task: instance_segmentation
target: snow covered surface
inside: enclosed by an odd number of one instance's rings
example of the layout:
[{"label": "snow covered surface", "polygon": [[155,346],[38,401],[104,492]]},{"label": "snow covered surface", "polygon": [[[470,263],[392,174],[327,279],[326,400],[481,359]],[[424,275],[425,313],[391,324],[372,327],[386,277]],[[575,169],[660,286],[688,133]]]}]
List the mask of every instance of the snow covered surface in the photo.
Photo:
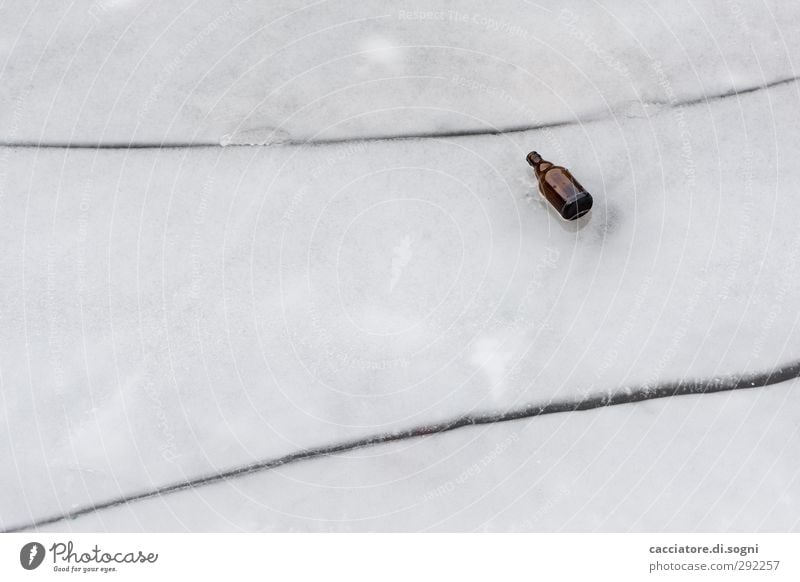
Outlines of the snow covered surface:
[{"label": "snow covered surface", "polygon": [[356,452],[258,474],[161,499],[148,500],[47,527],[53,531],[376,531],[797,531],[799,472],[796,460],[800,412],[800,381],[756,393],[729,393],[715,396],[711,402],[696,396],[604,409],[593,413],[551,416],[529,421],[474,428]]},{"label": "snow covered surface", "polygon": [[[0,274],[0,375],[4,432],[0,445],[0,525],[3,529],[160,486],[330,443],[434,423],[468,413],[497,411],[672,381],[766,370],[800,357],[797,203],[800,84],[790,81],[797,40],[783,23],[798,22],[789,4],[715,6],[710,2],[654,7],[505,4],[490,17],[508,26],[480,24],[481,5],[442,7],[470,18],[427,16],[431,5],[311,5],[238,3],[233,11],[176,3],[156,9],[134,1],[86,4],[0,18],[7,57],[1,88],[0,135],[5,142],[188,142],[263,143],[519,127],[564,121],[567,125],[490,135],[262,147],[146,149],[0,148]],[[797,381],[760,390],[673,399],[467,429],[307,462],[46,526],[70,530],[490,529],[495,530],[796,530],[800,498]],[[578,223],[562,223],[537,195],[525,154],[533,148],[571,170],[595,196],[595,209]],[[765,84],[772,87],[707,101],[703,97]]]},{"label": "snow covered surface", "polygon": [[0,10],[0,55],[4,55],[0,91],[0,136],[4,141],[123,142],[271,143],[292,140],[518,127],[612,113],[641,115],[642,103],[663,103],[666,97],[659,71],[663,72],[676,96],[698,98],[795,76],[792,59],[800,49],[796,28],[800,7],[795,1],[685,0],[631,5],[627,0],[593,3],[580,0],[538,3],[514,0],[490,4],[477,1],[369,0],[355,3],[332,0],[204,2],[181,0],[156,4],[142,0],[82,0],[68,3],[48,2],[22,7],[7,2]]}]

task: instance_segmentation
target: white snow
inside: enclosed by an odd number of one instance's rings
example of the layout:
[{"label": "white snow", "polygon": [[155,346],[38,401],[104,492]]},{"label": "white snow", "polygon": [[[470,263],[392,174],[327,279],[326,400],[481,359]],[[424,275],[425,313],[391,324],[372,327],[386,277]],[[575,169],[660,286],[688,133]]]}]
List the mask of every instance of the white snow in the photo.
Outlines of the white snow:
[{"label": "white snow", "polygon": [[[5,66],[0,76],[0,140],[7,142],[196,142],[275,145],[268,147],[137,149],[0,148],[0,424],[7,438],[0,439],[0,529],[125,495],[326,444],[438,422],[469,413],[492,412],[668,381],[765,370],[800,357],[797,186],[800,182],[797,81],[685,107],[681,101],[792,78],[797,6],[699,2],[655,6],[507,3],[488,14],[482,4],[362,3],[357,6],[250,3],[199,7],[181,2],[155,8],[133,1],[0,11]],[[70,530],[282,529],[797,530],[797,381],[765,389],[654,402],[468,429],[314,461],[48,526]],[[532,149],[569,168],[595,196],[595,209],[578,223],[563,223],[539,197],[525,155]],[[297,141],[515,127],[578,119],[581,123],[498,135],[297,145]]]},{"label": "white snow", "polygon": [[47,527],[51,531],[428,531],[635,531],[708,532],[796,531],[797,527],[799,474],[797,464],[799,382],[795,382],[756,393],[726,393],[711,398],[689,397],[497,425],[473,428],[286,467],[160,499],[149,500]]},{"label": "white snow", "polygon": [[527,126],[615,113],[627,115],[664,102],[663,82],[653,71],[658,65],[675,96],[697,98],[795,76],[792,59],[800,49],[795,25],[800,15],[798,3],[773,0],[759,2],[692,0],[634,5],[624,0],[596,3],[574,0],[541,4],[520,0],[489,4],[477,1],[370,0],[363,2],[192,2],[180,0],[155,5],[138,0],[125,1],[81,0],[62,4],[6,5],[0,9],[0,54],[4,54],[0,92],[0,136],[4,141],[265,143],[296,140]]}]

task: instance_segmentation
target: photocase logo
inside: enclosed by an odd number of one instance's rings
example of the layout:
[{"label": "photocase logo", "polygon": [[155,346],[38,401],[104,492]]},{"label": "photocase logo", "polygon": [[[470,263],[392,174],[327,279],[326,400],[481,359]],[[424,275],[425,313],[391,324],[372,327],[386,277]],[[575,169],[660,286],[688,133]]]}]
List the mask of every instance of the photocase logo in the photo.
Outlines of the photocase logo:
[{"label": "photocase logo", "polygon": [[27,570],[32,570],[41,565],[45,557],[45,549],[43,545],[37,542],[30,542],[23,546],[20,552],[20,562],[23,568]]},{"label": "photocase logo", "polygon": [[414,242],[414,238],[411,234],[407,234],[397,246],[393,250],[393,257],[391,263],[391,270],[390,293],[392,292],[399,281],[404,270],[409,263],[413,255],[413,251],[412,247]]}]

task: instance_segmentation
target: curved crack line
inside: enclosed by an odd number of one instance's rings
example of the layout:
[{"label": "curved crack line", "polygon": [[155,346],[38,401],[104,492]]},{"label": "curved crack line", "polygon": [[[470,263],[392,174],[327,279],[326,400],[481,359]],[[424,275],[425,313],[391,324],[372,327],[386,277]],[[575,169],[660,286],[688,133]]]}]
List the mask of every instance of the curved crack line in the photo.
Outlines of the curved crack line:
[{"label": "curved crack line", "polygon": [[[102,143],[80,142],[50,142],[42,143],[31,141],[9,142],[0,142],[1,148],[34,149],[83,149],[106,150],[171,149],[192,149],[234,147],[266,147],[331,146],[354,143],[426,139],[441,139],[482,136],[495,136],[578,125],[612,118],[618,114],[613,108],[606,112],[594,112],[577,119],[546,122],[541,124],[508,126],[501,128],[455,130],[443,132],[421,132],[321,139],[288,139],[265,145],[237,144],[224,145],[214,142],[110,142]],[[679,101],[669,102],[653,100],[640,102],[644,106],[658,106],[671,109],[695,106],[766,90],[800,81],[800,76],[792,76],[756,85],[730,90],[715,94],[689,98]]]},{"label": "curved crack line", "polygon": [[68,512],[54,515],[3,529],[2,533],[17,532],[78,518],[88,514],[189,489],[229,480],[258,472],[266,471],[290,464],[373,446],[444,433],[464,427],[499,423],[559,413],[582,411],[677,396],[705,394],[770,386],[800,377],[800,361],[794,361],[767,372],[715,378],[673,382],[651,387],[641,387],[609,394],[592,396],[581,400],[566,400],[537,405],[531,405],[511,411],[473,415],[465,415],[440,423],[420,426],[402,431],[377,435],[304,450],[279,457],[191,479],[81,507]]}]

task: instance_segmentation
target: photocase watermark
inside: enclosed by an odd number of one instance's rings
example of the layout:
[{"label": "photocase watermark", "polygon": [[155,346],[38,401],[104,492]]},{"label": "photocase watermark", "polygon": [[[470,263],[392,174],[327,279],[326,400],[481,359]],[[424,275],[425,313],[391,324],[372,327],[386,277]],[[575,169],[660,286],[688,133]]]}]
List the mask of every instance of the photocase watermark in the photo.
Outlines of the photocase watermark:
[{"label": "photocase watermark", "polygon": [[161,435],[161,442],[159,445],[159,451],[163,459],[169,462],[173,462],[180,457],[177,448],[176,437],[167,414],[167,410],[161,397],[161,393],[152,376],[148,363],[145,362],[143,369],[143,377],[141,386],[150,403],[155,420],[155,425],[158,431]]},{"label": "photocase watermark", "polygon": [[675,91],[660,61],[654,60],[651,66],[657,78],[658,83],[664,91],[671,109],[675,125],[681,144],[680,152],[685,180],[685,186],[689,191],[688,195],[693,195],[696,184],[696,167],[691,140],[692,136],[686,119],[685,106],[679,102]]},{"label": "photocase watermark", "polygon": [[[538,112],[509,93],[505,89],[488,84],[483,81],[456,74],[451,77],[451,81],[458,86],[476,92],[484,93],[496,100],[501,105],[508,106],[519,114],[531,126],[544,126],[545,122],[540,117]],[[549,144],[550,151],[554,151],[557,159],[566,159],[564,149],[552,128],[548,127],[539,127],[538,130]]]},{"label": "photocase watermark", "polygon": [[[20,127],[23,115],[23,110],[27,102],[31,92],[31,87],[26,87],[12,99],[10,104],[6,105],[6,109],[11,111],[11,119],[8,129],[4,132],[3,141],[7,143],[14,143],[20,132]],[[13,148],[4,147],[0,147],[0,209],[3,206],[6,196],[5,190],[7,178],[7,164]]]},{"label": "photocase watermark", "polygon": [[363,142],[356,142],[336,149],[335,153],[326,152],[323,159],[309,164],[312,168],[303,181],[303,186],[297,189],[288,206],[279,220],[278,228],[283,231],[293,223],[298,210],[309,191],[311,184],[316,184],[320,179],[326,180],[328,174],[334,170],[336,166],[346,159],[363,154],[367,149],[367,144]]},{"label": "photocase watermark", "polygon": [[303,347],[321,358],[322,363],[327,364],[329,373],[334,374],[346,369],[356,369],[366,371],[376,371],[396,369],[408,369],[411,364],[407,358],[395,358],[371,360],[358,355],[354,349],[346,351],[339,348],[335,336],[322,322],[319,314],[315,305],[311,303],[308,308],[309,319],[313,333],[312,337],[300,337],[293,340],[295,344]]},{"label": "photocase watermark", "polygon": [[737,225],[737,239],[733,249],[731,259],[726,259],[727,267],[727,274],[720,288],[718,296],[721,301],[728,298],[736,282],[737,275],[743,263],[743,259],[746,252],[750,247],[753,234],[752,215],[756,210],[753,194],[755,172],[752,152],[748,146],[743,153],[743,163],[741,164],[744,199],[740,206],[740,213],[741,217]]},{"label": "photocase watermark", "polygon": [[399,243],[393,249],[393,254],[391,262],[391,278],[389,288],[390,293],[394,290],[401,277],[403,272],[413,257],[413,252],[414,236],[410,233],[405,235]]},{"label": "photocase watermark", "polygon": [[[536,292],[544,287],[550,273],[556,269],[560,258],[560,250],[556,247],[549,247],[544,248],[544,254],[537,262],[533,272],[533,276],[526,288],[518,307],[505,327],[510,331],[522,327],[527,329],[532,327],[531,305],[541,305],[541,294]],[[537,328],[541,330],[553,329],[549,322],[549,318],[552,314],[547,312],[546,318]]]},{"label": "photocase watermark", "polygon": [[557,20],[566,30],[569,35],[583,44],[587,49],[601,60],[606,65],[624,77],[630,77],[630,72],[627,66],[614,56],[611,52],[604,48],[600,42],[596,41],[592,32],[588,32],[579,28],[578,25],[580,18],[577,14],[566,8],[562,8],[558,16]]},{"label": "photocase watermark", "polygon": [[23,546],[20,552],[20,565],[26,570],[33,570],[39,567],[45,558],[46,552],[44,546],[37,542],[29,542]]},{"label": "photocase watermark", "polygon": [[[191,281],[189,297],[191,301],[196,302],[202,297],[200,291],[204,278],[203,273],[201,256],[205,254],[203,251],[204,233],[203,231],[206,224],[206,218],[208,210],[209,200],[214,184],[214,179],[212,175],[205,182],[200,195],[193,217],[193,228],[189,246],[190,250],[190,259]],[[199,303],[196,308],[196,315],[199,319],[202,310]]]},{"label": "photocase watermark", "polygon": [[474,477],[480,474],[495,460],[507,450],[515,442],[519,440],[519,434],[513,433],[501,441],[488,453],[462,471],[458,476],[453,479],[449,480],[435,488],[427,491],[423,496],[423,501],[430,501],[451,493]]},{"label": "photocase watermark", "polygon": [[56,398],[62,399],[64,395],[67,375],[64,359],[65,346],[69,340],[64,337],[64,330],[69,329],[65,320],[65,311],[63,302],[59,300],[62,287],[59,280],[60,252],[61,246],[52,241],[47,245],[46,262],[46,277],[44,306],[47,314],[48,328],[47,339],[49,351],[49,362],[53,377],[54,390]]},{"label": "photocase watermark", "polygon": [[747,21],[745,17],[744,13],[739,3],[734,0],[728,0],[727,5],[737,24],[743,33],[750,33],[750,26]]},{"label": "photocase watermark", "polygon": [[695,314],[699,303],[709,284],[705,278],[697,276],[694,281],[694,290],[688,299],[687,304],[672,334],[671,340],[644,383],[645,391],[650,391],[661,382],[663,373],[675,358],[681,346],[685,345],[684,339],[691,329],[696,329]]},{"label": "photocase watermark", "polygon": [[[238,14],[242,14],[243,6],[247,5],[250,0],[236,2],[222,14],[210,22],[193,38],[178,50],[174,58],[161,70],[153,87],[146,97],[142,106],[137,114],[137,118],[140,123],[144,121],[152,107],[158,100],[160,95],[168,81],[179,71],[186,60],[197,48],[224,24],[231,20]],[[110,8],[102,8],[99,13],[107,12]],[[102,6],[109,3],[98,3]],[[94,13],[95,19],[99,19]]]},{"label": "photocase watermark", "polygon": [[[368,371],[395,369],[405,369],[410,367],[410,361],[404,358],[380,359],[369,359],[364,357],[354,349],[345,350],[340,347],[341,341],[337,331],[328,328],[318,308],[317,302],[312,299],[308,304],[306,321],[310,324],[310,334],[303,336],[293,332],[292,343],[302,347],[319,358],[315,365],[317,371],[324,369],[332,375],[346,369],[356,369]],[[315,159],[310,162],[311,169],[307,174],[302,186],[296,190],[283,213],[278,220],[277,229],[281,233],[293,227],[297,221],[304,225],[309,218],[303,211],[304,200],[315,187],[327,188],[331,173],[335,173],[338,166],[347,159],[360,156],[367,150],[367,144],[363,142],[356,142],[338,148],[334,151],[313,149],[309,151],[319,152],[320,159]],[[408,242],[399,241],[400,256],[393,259],[393,272],[398,277],[389,281],[390,292],[398,283],[411,257],[404,258],[406,253],[410,253],[414,238],[413,234]]]},{"label": "photocase watermark", "polygon": [[77,278],[77,296],[81,295],[86,291],[87,262],[86,258],[87,252],[87,243],[89,231],[89,213],[91,209],[91,194],[94,188],[94,182],[91,174],[87,179],[81,194],[79,201],[77,225],[77,256],[76,260]]},{"label": "photocase watermark", "polygon": [[100,21],[103,15],[117,8],[122,7],[129,3],[128,0],[95,0],[89,7],[88,12],[89,16],[96,22]]},{"label": "photocase watermark", "polygon": [[783,311],[787,296],[796,279],[797,264],[800,253],[800,235],[798,235],[793,242],[783,262],[785,268],[781,271],[777,288],[769,312],[762,322],[760,332],[753,342],[752,357],[757,358],[762,354],[769,337],[774,333],[773,329]]},{"label": "photocase watermark", "polygon": [[[621,329],[604,353],[595,375],[596,379],[601,379],[605,374],[617,361],[621,350],[625,350],[626,341],[632,333],[644,307],[648,293],[653,284],[654,280],[653,276],[646,276],[640,285],[633,299],[629,304],[629,308]],[[588,395],[588,391],[583,395]]]},{"label": "photocase watermark", "polygon": [[397,15],[399,20],[410,21],[449,22],[476,26],[491,32],[496,32],[527,39],[530,35],[528,30],[513,22],[503,21],[482,13],[467,13],[454,10],[414,10],[408,11],[400,10]]},{"label": "photocase watermark", "polygon": [[51,558],[52,571],[62,573],[108,573],[120,571],[120,565],[138,565],[153,564],[157,562],[160,554],[141,550],[129,551],[107,551],[96,544],[87,550],[77,550],[72,540],[65,542],[54,542],[47,551],[40,542],[28,542],[20,550],[20,565],[26,570],[33,570],[41,566],[48,554]]},{"label": "photocase watermark", "polygon": [[530,515],[514,529],[518,531],[529,531],[536,530],[540,521],[547,515],[552,512],[560,501],[570,495],[570,490],[562,486],[553,496],[548,498],[546,502]]}]

